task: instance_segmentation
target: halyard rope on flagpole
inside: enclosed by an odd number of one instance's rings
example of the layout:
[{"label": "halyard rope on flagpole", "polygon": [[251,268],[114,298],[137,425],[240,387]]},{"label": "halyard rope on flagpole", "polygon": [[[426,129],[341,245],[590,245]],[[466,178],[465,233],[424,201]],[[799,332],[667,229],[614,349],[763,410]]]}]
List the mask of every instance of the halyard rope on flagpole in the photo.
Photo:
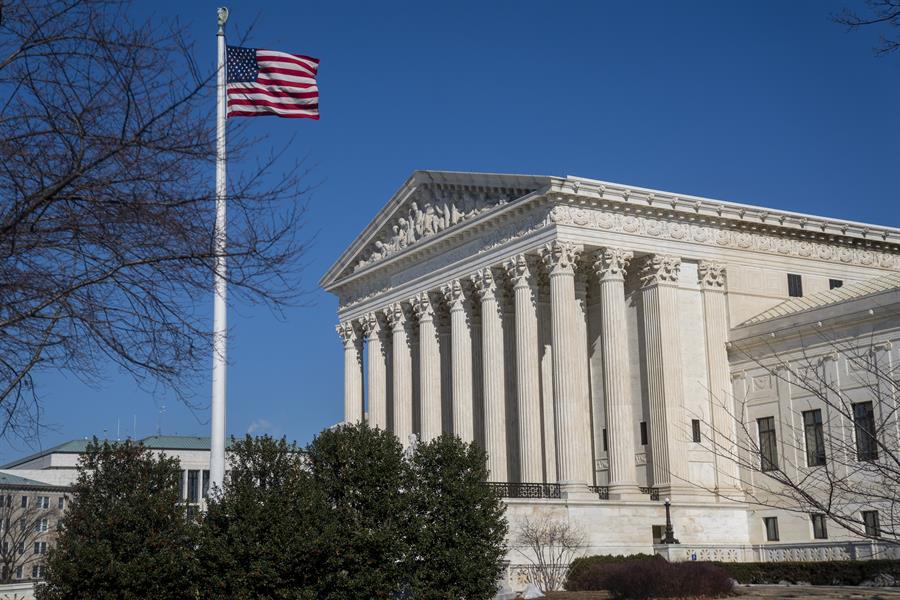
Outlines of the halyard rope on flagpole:
[{"label": "halyard rope on flagpole", "polygon": [[225,469],[226,372],[227,361],[226,268],[227,235],[226,230],[226,149],[225,145],[226,123],[226,51],[224,27],[229,15],[228,8],[220,7],[217,11],[217,65],[216,180],[216,214],[214,236],[215,270],[213,328],[213,352],[211,418],[210,489],[220,493],[223,488]]}]

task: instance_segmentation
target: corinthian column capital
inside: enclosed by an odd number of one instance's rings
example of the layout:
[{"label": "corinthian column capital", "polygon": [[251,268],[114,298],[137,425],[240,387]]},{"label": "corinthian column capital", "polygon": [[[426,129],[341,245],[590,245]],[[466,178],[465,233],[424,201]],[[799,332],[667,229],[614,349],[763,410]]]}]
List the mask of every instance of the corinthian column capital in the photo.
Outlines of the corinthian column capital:
[{"label": "corinthian column capital", "polygon": [[498,290],[498,285],[492,269],[489,267],[476,272],[472,277],[472,282],[480,299],[490,299],[495,298]]},{"label": "corinthian column capital", "polygon": [[519,254],[505,261],[503,266],[510,281],[516,287],[530,285],[532,280],[533,260],[524,254]]},{"label": "corinthian column capital", "polygon": [[407,316],[406,311],[401,303],[394,303],[383,310],[384,316],[391,330],[395,330],[406,325],[407,321]]},{"label": "corinthian column capital", "polygon": [[346,321],[336,325],[336,330],[339,335],[340,336],[345,348],[352,348],[357,341],[357,334],[356,329],[351,321]]},{"label": "corinthian column capital", "polygon": [[702,261],[698,264],[698,276],[701,289],[716,291],[724,291],[726,276],[726,268],[724,264]]},{"label": "corinthian column capital", "polygon": [[558,274],[574,274],[576,264],[580,257],[583,247],[574,243],[559,240],[555,240],[546,244],[541,250],[541,258],[546,268],[551,275]]},{"label": "corinthian column capital", "polygon": [[370,313],[363,316],[358,319],[358,324],[366,340],[372,339],[373,336],[379,336],[382,332],[381,322],[375,313]]},{"label": "corinthian column capital", "polygon": [[423,292],[410,299],[410,304],[415,318],[420,321],[429,320],[433,320],[434,316],[434,308],[430,296],[428,292]]},{"label": "corinthian column capital", "polygon": [[596,252],[593,268],[597,276],[600,280],[617,279],[624,279],[628,267],[633,257],[633,252],[618,248],[607,247],[601,249]]},{"label": "corinthian column capital", "polygon": [[442,286],[440,290],[444,301],[451,310],[457,309],[464,309],[468,298],[465,287],[461,281],[457,279]]},{"label": "corinthian column capital", "polygon": [[640,275],[641,285],[645,287],[656,284],[677,284],[680,273],[681,259],[678,257],[670,255],[657,254],[648,256],[644,261],[641,268]]}]

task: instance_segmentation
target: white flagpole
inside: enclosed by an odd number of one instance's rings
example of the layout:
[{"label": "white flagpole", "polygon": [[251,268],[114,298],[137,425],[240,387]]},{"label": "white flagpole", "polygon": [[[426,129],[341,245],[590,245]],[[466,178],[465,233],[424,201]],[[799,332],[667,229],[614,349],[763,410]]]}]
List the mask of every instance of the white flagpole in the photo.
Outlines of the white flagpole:
[{"label": "white flagpole", "polygon": [[226,53],[224,26],[228,18],[228,8],[217,8],[218,31],[217,36],[217,97],[216,150],[216,215],[214,236],[215,262],[215,285],[213,327],[213,356],[212,379],[210,476],[211,490],[215,488],[220,492],[223,488],[225,469],[226,370],[227,349],[226,280],[226,149],[225,144],[226,122],[226,75],[225,71]]}]

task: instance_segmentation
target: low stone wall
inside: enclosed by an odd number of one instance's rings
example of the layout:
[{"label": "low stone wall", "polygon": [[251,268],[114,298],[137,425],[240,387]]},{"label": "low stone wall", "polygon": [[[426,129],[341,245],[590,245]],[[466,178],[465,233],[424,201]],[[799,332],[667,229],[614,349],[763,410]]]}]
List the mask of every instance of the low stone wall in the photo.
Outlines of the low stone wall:
[{"label": "low stone wall", "polygon": [[0,585],[0,600],[34,600],[34,587],[33,583],[14,583],[12,584],[4,584]]}]

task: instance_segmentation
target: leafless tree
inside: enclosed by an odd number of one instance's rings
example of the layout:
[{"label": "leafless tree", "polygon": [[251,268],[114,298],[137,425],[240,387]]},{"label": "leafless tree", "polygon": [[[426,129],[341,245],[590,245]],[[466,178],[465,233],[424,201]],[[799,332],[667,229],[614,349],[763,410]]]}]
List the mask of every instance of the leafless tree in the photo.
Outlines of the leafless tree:
[{"label": "leafless tree", "polygon": [[[134,21],[128,2],[115,0],[15,0],[3,2],[0,26],[0,435],[28,439],[35,434],[41,417],[36,385],[38,373],[60,369],[92,382],[110,362],[142,382],[161,384],[178,394],[182,384],[208,363],[211,349],[208,316],[214,272],[214,64],[205,69],[194,62],[191,43],[177,22]],[[300,238],[306,196],[303,161],[293,161],[281,171],[274,153],[258,158],[267,146],[249,137],[241,124],[231,123],[227,132],[231,178],[228,199],[228,280],[231,299],[280,307],[300,299],[300,260],[306,245]]]},{"label": "leafless tree", "polygon": [[[898,365],[891,362],[890,344],[872,334],[848,336],[822,328],[789,347],[778,347],[774,342],[732,346],[733,359],[747,365],[744,394],[736,393],[734,408],[722,398],[717,398],[737,431],[736,444],[732,432],[718,431],[711,422],[706,425],[715,433],[702,442],[711,450],[740,468],[743,491],[733,499],[794,512],[819,515],[854,535],[893,544],[900,544],[900,412]],[[761,431],[769,425],[758,421],[753,409],[763,401],[779,426],[770,434]],[[877,522],[865,522],[864,511],[877,511]],[[776,393],[778,387],[789,391],[790,403]]]},{"label": "leafless tree", "polygon": [[[868,14],[862,15],[850,9],[845,9],[835,17],[835,21],[852,30],[868,26],[888,26],[895,29],[900,28],[900,0],[865,0],[869,9]],[[886,55],[894,52],[900,48],[900,36],[895,31],[891,36],[883,32],[880,36],[879,43],[875,48],[876,55]]]},{"label": "leafless tree", "polygon": [[43,564],[50,546],[55,536],[62,512],[59,498],[65,498],[63,494],[57,492],[26,490],[16,487],[0,486],[0,557],[0,583],[9,583],[17,579],[17,570],[21,570],[21,579],[32,579],[32,566]]},{"label": "leafless tree", "polygon": [[567,521],[552,518],[548,514],[532,520],[526,517],[519,523],[515,532],[515,542],[517,550],[529,563],[529,577],[543,592],[561,589],[569,573],[572,561],[585,545],[585,537],[582,531]]}]

